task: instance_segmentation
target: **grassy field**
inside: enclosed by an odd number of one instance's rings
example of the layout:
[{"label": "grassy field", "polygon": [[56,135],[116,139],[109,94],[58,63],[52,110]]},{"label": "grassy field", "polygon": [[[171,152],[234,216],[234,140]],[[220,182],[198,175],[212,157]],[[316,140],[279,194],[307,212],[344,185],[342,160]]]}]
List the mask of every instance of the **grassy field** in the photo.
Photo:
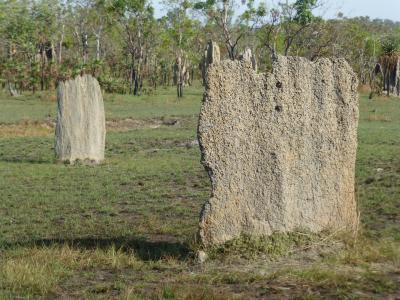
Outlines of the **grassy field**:
[{"label": "grassy field", "polygon": [[209,180],[200,162],[200,152],[195,142],[197,120],[202,94],[201,88],[191,88],[182,100],[175,99],[175,90],[171,88],[149,96],[135,97],[116,95],[105,95],[108,128],[105,163],[96,167],[81,165],[70,166],[56,163],[53,152],[55,103],[55,95],[48,93],[22,96],[14,99],[0,93],[0,299],[30,298],[149,299],[234,299],[262,298],[275,299],[292,298],[309,299],[330,298],[381,298],[394,299],[400,296],[400,99],[378,98],[369,101],[363,94],[360,99],[359,148],[357,162],[357,190],[361,219],[360,231],[357,237],[325,233],[318,236],[301,233],[274,236],[269,239],[244,237],[212,251],[206,264],[197,264],[195,257],[198,213],[211,192]]}]

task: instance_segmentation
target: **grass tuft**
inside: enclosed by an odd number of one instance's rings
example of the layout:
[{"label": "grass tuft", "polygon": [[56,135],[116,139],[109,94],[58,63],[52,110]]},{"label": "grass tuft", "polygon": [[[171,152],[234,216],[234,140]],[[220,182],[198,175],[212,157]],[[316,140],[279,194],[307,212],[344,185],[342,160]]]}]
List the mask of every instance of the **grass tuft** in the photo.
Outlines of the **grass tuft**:
[{"label": "grass tuft", "polygon": [[51,292],[57,292],[57,286],[61,281],[69,276],[75,271],[88,270],[100,267],[115,270],[137,266],[138,263],[133,254],[128,254],[119,249],[112,247],[105,250],[98,249],[90,250],[85,250],[75,249],[66,245],[60,247],[56,246],[40,248],[42,247],[37,247],[19,250],[7,257],[5,263],[0,265],[0,288],[12,290],[17,293],[26,293],[36,295],[42,295]]},{"label": "grass tuft", "polygon": [[298,231],[299,232],[283,233],[275,233],[269,236],[262,236],[258,237],[246,235],[242,235],[240,238],[234,239],[220,246],[209,249],[209,255],[211,259],[236,256],[241,258],[252,259],[264,255],[268,257],[269,259],[274,260],[292,253],[297,249],[309,248],[315,243],[321,240],[321,238],[326,234],[316,234]]}]

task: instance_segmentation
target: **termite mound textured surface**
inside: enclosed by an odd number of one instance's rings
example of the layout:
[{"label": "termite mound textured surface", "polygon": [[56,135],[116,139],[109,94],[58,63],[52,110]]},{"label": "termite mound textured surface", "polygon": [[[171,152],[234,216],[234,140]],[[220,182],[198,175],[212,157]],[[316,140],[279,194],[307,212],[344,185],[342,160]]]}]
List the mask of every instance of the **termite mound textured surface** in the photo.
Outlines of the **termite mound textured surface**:
[{"label": "termite mound textured surface", "polygon": [[315,62],[302,58],[280,56],[273,64],[273,73],[257,74],[249,61],[222,61],[211,64],[207,71],[206,90],[199,119],[198,134],[202,156],[202,162],[209,174],[212,185],[212,195],[203,208],[200,218],[200,237],[205,246],[220,244],[244,234],[255,235],[269,235],[275,232],[288,232],[298,230],[317,232],[324,230],[354,230],[358,221],[355,197],[355,165],[357,142],[358,108],[357,77],[344,59],[321,59]]},{"label": "termite mound textured surface", "polygon": [[57,118],[55,138],[55,147],[56,157],[60,160],[72,163],[77,160],[88,161],[98,163],[104,159],[105,141],[106,130],[105,125],[105,116],[103,99],[100,87],[98,81],[90,75],[83,75],[64,82],[59,82],[57,93],[58,103]]}]

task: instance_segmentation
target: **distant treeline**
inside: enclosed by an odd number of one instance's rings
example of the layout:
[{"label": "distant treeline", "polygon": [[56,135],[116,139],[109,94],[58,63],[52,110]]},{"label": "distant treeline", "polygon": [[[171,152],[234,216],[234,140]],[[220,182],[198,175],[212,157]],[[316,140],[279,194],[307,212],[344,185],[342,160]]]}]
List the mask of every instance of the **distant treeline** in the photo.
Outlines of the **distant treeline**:
[{"label": "distant treeline", "polygon": [[320,5],[317,0],[298,0],[273,6],[257,5],[253,1],[221,0],[190,1],[186,0],[164,0],[165,16],[156,20],[154,16],[154,7],[146,0],[0,0],[0,85],[14,95],[27,90],[34,92],[38,90],[53,89],[59,80],[64,80],[82,73],[91,73],[98,78],[104,90],[108,92],[139,94],[154,90],[159,86],[176,85],[178,89],[178,96],[182,96],[184,86],[189,85],[195,80],[202,80],[204,50],[208,40],[212,40],[220,44],[222,57],[236,60],[246,48],[250,48],[257,62],[259,71],[269,70],[273,57],[280,54],[302,56],[315,60],[321,57],[345,57],[357,73],[362,84],[370,84],[375,64],[385,58],[397,57],[400,42],[400,23],[387,20],[372,20],[367,17],[347,18],[339,13],[337,19],[327,20],[314,16],[314,9]]}]

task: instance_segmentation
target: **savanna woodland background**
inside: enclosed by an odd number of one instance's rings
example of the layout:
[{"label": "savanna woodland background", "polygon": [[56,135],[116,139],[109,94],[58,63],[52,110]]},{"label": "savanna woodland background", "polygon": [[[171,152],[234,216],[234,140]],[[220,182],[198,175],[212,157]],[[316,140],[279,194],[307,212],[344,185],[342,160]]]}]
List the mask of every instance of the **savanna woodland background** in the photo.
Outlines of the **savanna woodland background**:
[{"label": "savanna woodland background", "polygon": [[[68,298],[109,299],[318,299],[322,298],[363,299],[379,298],[396,300],[400,295],[400,99],[384,93],[384,83],[392,93],[398,85],[397,75],[400,44],[400,24],[389,20],[372,20],[367,17],[349,19],[339,13],[337,19],[327,20],[315,16],[315,7],[323,5],[314,0],[299,0],[264,6],[252,1],[167,1],[163,3],[164,17],[155,19],[152,3],[138,0],[74,1],[38,0],[0,0],[0,299]],[[278,54],[304,56],[312,60],[322,57],[345,57],[352,66],[360,79],[360,116],[356,173],[356,190],[360,215],[360,225],[357,234],[326,232],[316,235],[304,231],[258,238],[246,236],[209,250],[209,259],[202,265],[195,257],[199,246],[196,238],[199,211],[211,192],[210,181],[200,162],[200,153],[196,139],[196,128],[203,90],[202,70],[205,45],[209,39],[219,43],[224,59],[236,59],[248,46],[256,56],[259,72],[270,71],[272,58]],[[97,166],[59,164],[54,157],[54,132],[57,82],[83,73],[91,73],[97,77],[103,89],[107,120],[106,161]]]},{"label": "savanna woodland background", "polygon": [[206,42],[211,39],[221,45],[223,57],[236,59],[247,46],[254,52],[260,72],[270,68],[271,58],[277,54],[303,56],[313,60],[323,57],[345,57],[357,73],[362,84],[369,84],[371,73],[376,63],[387,57],[396,56],[400,43],[400,31],[398,22],[363,17],[348,19],[339,14],[337,19],[325,20],[313,15],[313,10],[324,5],[316,0],[300,0],[280,3],[271,7],[251,1],[233,1],[208,0],[204,2],[195,2],[175,0],[165,0],[162,5],[166,15],[158,19],[154,18],[154,9],[151,2],[140,0],[99,0],[75,1],[39,0],[35,1],[23,0],[0,1],[0,84],[16,94],[23,91],[53,90],[58,80],[72,77],[82,72],[94,73],[99,80],[105,92],[138,95],[151,93],[161,86],[177,85],[181,87],[190,85],[201,78],[202,63]]}]

